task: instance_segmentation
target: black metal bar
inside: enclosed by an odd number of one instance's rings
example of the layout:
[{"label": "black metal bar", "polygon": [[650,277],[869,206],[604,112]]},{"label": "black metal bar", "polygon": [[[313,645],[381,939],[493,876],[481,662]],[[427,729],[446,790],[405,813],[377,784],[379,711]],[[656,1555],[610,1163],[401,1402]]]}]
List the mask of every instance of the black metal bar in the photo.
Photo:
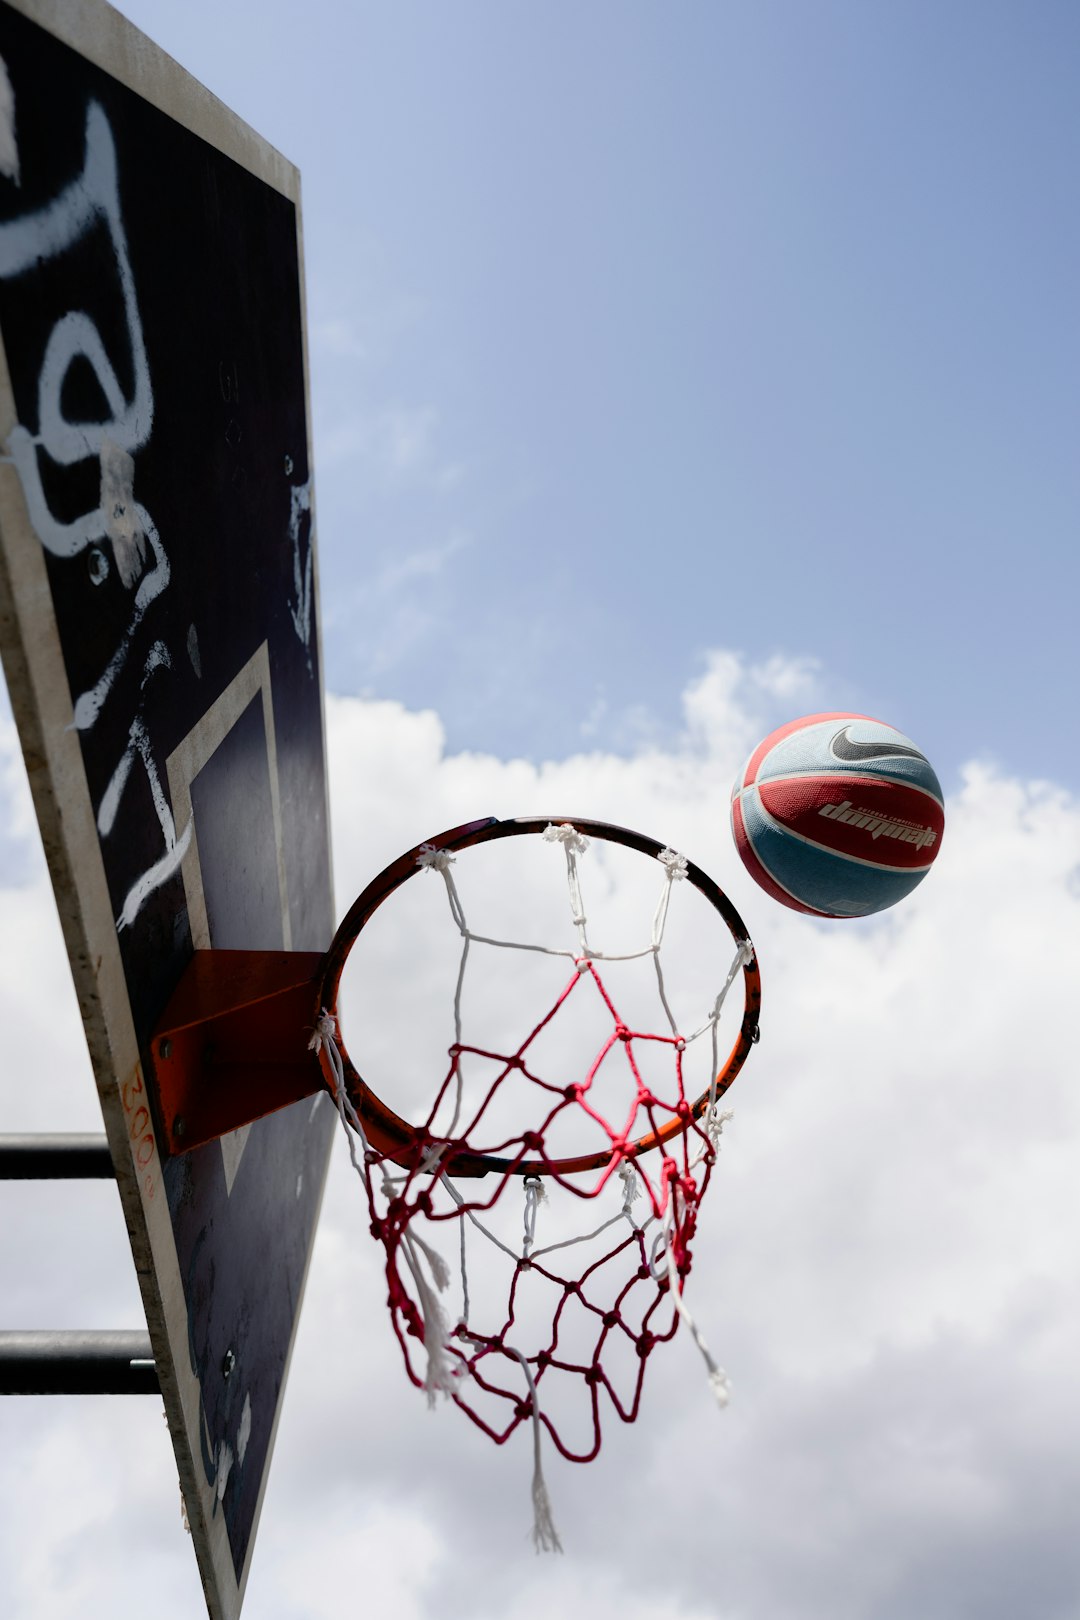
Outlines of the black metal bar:
[{"label": "black metal bar", "polygon": [[148,1334],[130,1331],[43,1331],[0,1332],[0,1395],[37,1394],[160,1394],[159,1381]]},{"label": "black metal bar", "polygon": [[0,1135],[0,1180],[116,1178],[105,1134],[87,1133],[39,1133],[35,1134]]}]

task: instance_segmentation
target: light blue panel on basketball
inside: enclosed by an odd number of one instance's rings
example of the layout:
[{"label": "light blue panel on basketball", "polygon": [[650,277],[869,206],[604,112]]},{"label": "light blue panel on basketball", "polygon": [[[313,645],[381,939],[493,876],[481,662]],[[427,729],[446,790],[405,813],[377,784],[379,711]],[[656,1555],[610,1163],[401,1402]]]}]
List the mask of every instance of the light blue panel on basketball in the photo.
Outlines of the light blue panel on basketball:
[{"label": "light blue panel on basketball", "polygon": [[906,897],[922,879],[926,870],[902,872],[871,866],[816,847],[793,835],[771,819],[761,806],[754,788],[744,790],[740,800],[746,830],[756,856],[775,881],[805,905],[829,915],[859,917],[889,907]]},{"label": "light blue panel on basketball", "polygon": [[[797,774],[816,773],[845,773],[883,777],[909,783],[930,793],[941,803],[944,797],[934,769],[910,740],[890,726],[872,720],[833,718],[797,730],[774,745],[759,767],[756,780],[763,781]],[[911,753],[877,752],[874,745],[881,749],[904,748]]]}]

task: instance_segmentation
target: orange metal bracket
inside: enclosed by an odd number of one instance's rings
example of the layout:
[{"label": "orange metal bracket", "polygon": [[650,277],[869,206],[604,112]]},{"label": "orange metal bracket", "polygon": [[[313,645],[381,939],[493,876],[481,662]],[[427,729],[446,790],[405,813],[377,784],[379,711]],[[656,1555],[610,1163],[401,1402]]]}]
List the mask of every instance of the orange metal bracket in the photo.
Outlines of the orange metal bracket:
[{"label": "orange metal bracket", "polygon": [[325,958],[318,952],[263,952],[213,949],[196,952],[153,1033],[150,1055],[165,1149],[171,1155],[184,1153],[326,1088],[319,1060],[306,1046],[319,1009],[317,975]]}]

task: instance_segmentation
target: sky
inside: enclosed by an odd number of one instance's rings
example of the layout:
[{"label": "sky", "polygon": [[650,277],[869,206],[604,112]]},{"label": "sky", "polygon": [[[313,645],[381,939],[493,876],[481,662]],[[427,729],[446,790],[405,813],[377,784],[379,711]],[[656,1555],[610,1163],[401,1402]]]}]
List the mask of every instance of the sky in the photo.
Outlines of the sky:
[{"label": "sky", "polygon": [[[564,1558],[532,1556],[527,1445],[496,1452],[448,1406],[431,1413],[404,1377],[343,1144],[333,1162],[246,1604],[256,1620],[315,1620],[367,1608],[411,1620],[596,1620],[1071,1619],[1079,1612],[1076,1183],[1080,1134],[1070,1013],[1080,932],[1080,778],[1066,701],[1076,683],[1078,279],[1076,13],[1064,4],[698,4],[286,6],[130,0],[126,14],[301,168],[335,869],[339,913],[385,861],[426,835],[474,816],[576,808],[665,838],[719,878],[748,921],[765,975],[764,1037],[738,1081],[695,1256],[691,1303],[734,1391],[718,1414],[687,1334],[650,1362],[644,1413],[587,1467],[547,1467]],[[102,1612],[191,1618],[202,1602],[158,1402],[9,1401],[0,1417],[0,1597],[13,1620]],[[938,864],[909,901],[870,924],[818,924],[779,909],[741,871],[726,828],[729,784],[757,738],[792,715],[833,708],[880,714],[925,748],[946,789],[947,832]],[[5,1129],[98,1129],[97,1104],[16,740],[0,718],[0,1069]],[[0,1195],[26,1240],[1,1262],[12,1325],[135,1326],[141,1310],[114,1188],[23,1184]],[[419,975],[443,941],[410,940]]]}]

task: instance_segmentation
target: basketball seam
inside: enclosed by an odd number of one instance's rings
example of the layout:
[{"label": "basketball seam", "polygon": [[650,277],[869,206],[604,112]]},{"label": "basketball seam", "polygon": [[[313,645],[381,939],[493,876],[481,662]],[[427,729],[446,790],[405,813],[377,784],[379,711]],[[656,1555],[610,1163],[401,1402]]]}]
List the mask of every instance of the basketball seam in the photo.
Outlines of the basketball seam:
[{"label": "basketball seam", "polygon": [[[840,914],[824,912],[800,897],[784,884],[772,871],[751,840],[744,816],[742,819],[743,834],[749,854],[771,883],[791,900],[793,908],[804,914],[832,919],[837,918]],[[746,855],[740,848],[740,853],[752,877],[754,873],[746,862]]]},{"label": "basketball seam", "polygon": [[747,841],[755,859],[773,883],[793,900],[799,909],[808,914],[831,919],[838,918],[842,920],[846,919],[846,914],[826,912],[797,894],[784,884],[768,864],[747,833]]},{"label": "basketball seam", "polygon": [[839,720],[850,721],[860,720],[885,727],[887,723],[866,715],[836,711],[826,711],[819,714],[803,717],[779,727],[755,747],[748,758],[743,774],[743,785],[747,786],[758,780],[758,771],[772,749],[791,736],[810,731],[821,725]]},{"label": "basketball seam", "polygon": [[890,787],[901,787],[925,795],[944,812],[944,801],[929,789],[903,777],[881,776],[867,770],[842,770],[826,769],[819,766],[801,771],[792,771],[780,776],[764,778],[758,776],[751,782],[744,782],[739,792],[754,788],[759,790],[764,786],[781,785],[790,781],[813,779],[827,782],[849,778]]}]

